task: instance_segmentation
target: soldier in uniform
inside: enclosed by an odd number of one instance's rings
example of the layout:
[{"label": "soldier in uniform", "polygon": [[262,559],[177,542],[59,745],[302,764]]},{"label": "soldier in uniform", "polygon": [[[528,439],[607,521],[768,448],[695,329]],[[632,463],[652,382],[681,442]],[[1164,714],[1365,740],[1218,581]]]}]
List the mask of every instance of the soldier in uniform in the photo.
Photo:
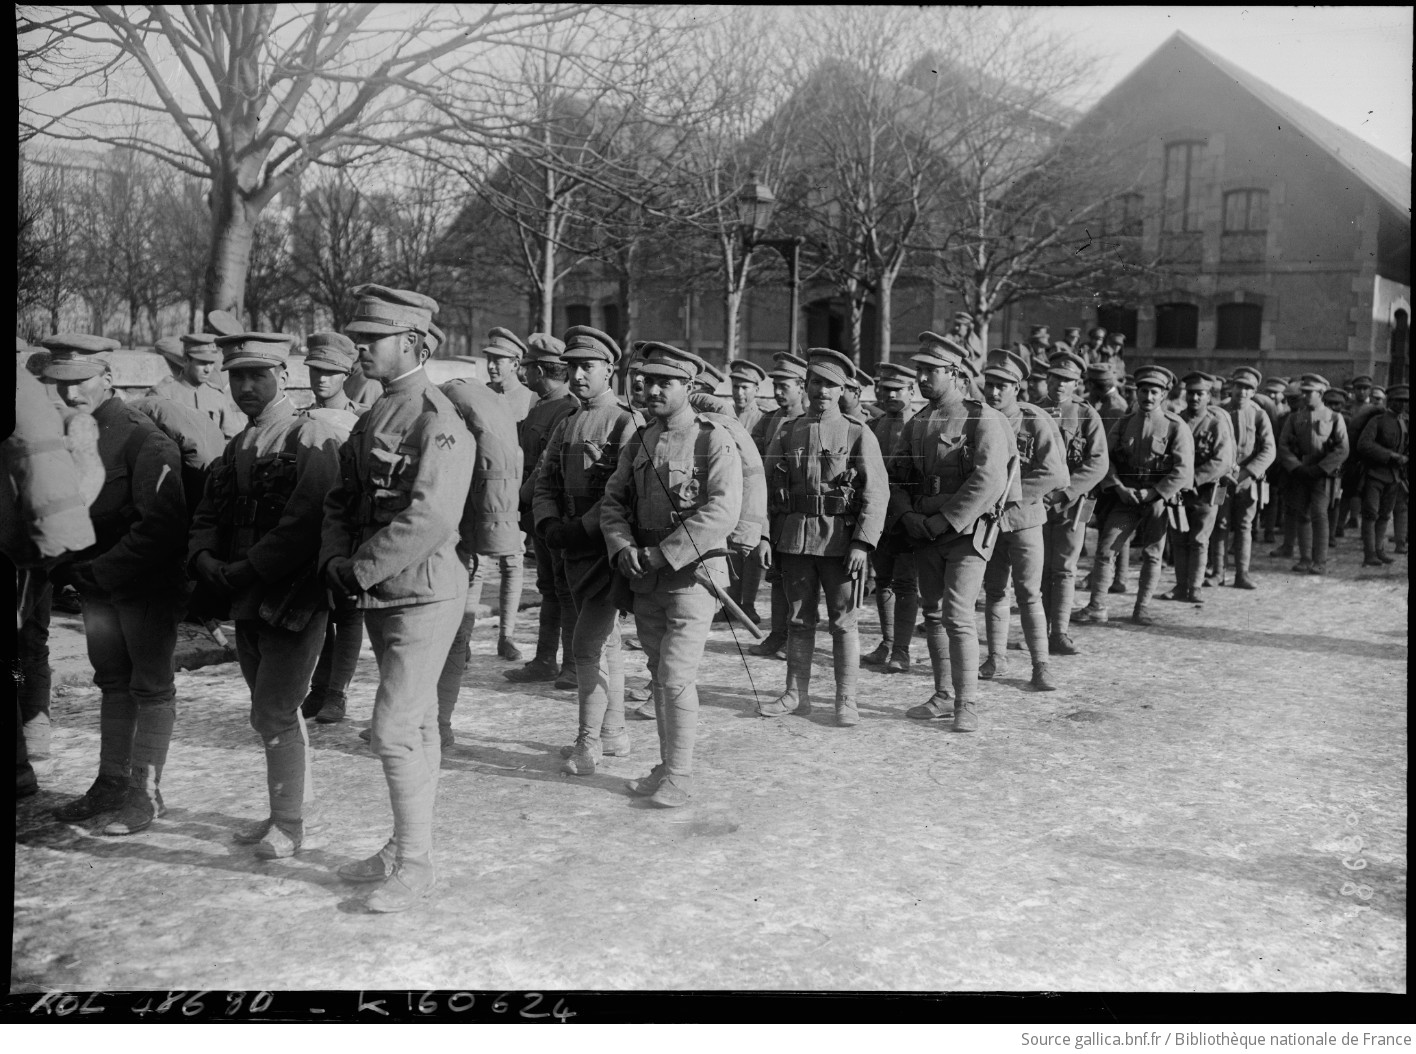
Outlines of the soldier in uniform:
[{"label": "soldier in uniform", "polygon": [[986,403],[1005,417],[1013,429],[1018,456],[1017,475],[1022,489],[1019,497],[1004,504],[998,539],[984,573],[987,655],[979,671],[980,678],[991,679],[1006,673],[1010,615],[1007,588],[1010,571],[1026,645],[1032,661],[1031,688],[1040,691],[1056,690],[1050,674],[1047,620],[1041,591],[1045,561],[1043,529],[1048,514],[1043,499],[1069,484],[1063,439],[1050,414],[1036,405],[1019,401],[1019,390],[1029,377],[1029,363],[1014,352],[999,348],[991,353],[984,371]]},{"label": "soldier in uniform", "polygon": [[251,694],[250,723],[264,743],[270,815],[234,835],[238,844],[253,845],[260,859],[284,859],[313,844],[308,838],[314,798],[308,740],[299,710],[327,632],[326,588],[317,568],[325,498],[338,479],[341,431],[330,422],[298,413],[286,393],[288,356],[295,338],[281,333],[247,333],[217,337],[234,399],[251,423],[231,441],[213,467],[189,537],[186,559],[191,573],[213,591],[230,596],[238,661]]},{"label": "soldier in uniform", "polygon": [[[791,353],[776,353],[773,357],[778,366],[767,375],[773,382],[773,393],[777,408],[763,415],[752,431],[753,440],[764,459],[771,442],[785,425],[805,413],[806,361]],[[787,602],[780,569],[772,556],[772,546],[768,539],[764,539],[759,548],[758,560],[766,570],[766,576],[771,589],[770,629],[767,638],[750,649],[753,654],[784,659],[787,633]]]},{"label": "soldier in uniform", "polygon": [[362,413],[370,408],[383,392],[383,387],[378,381],[368,377],[357,359],[356,359],[349,375],[343,383],[344,392],[354,405],[356,413]]},{"label": "soldier in uniform", "polygon": [[536,399],[535,393],[522,383],[519,371],[522,361],[528,350],[526,345],[516,334],[502,327],[495,327],[489,332],[487,345],[482,349],[489,378],[489,387],[506,399],[516,422],[523,420]]},{"label": "soldier in uniform", "polygon": [[393,811],[393,837],[372,857],[339,867],[340,878],[379,884],[365,902],[371,912],[405,911],[430,893],[436,881],[432,857],[432,828],[441,751],[438,731],[436,684],[464,611],[468,574],[458,550],[459,529],[473,473],[475,451],[465,425],[448,398],[433,385],[423,367],[436,301],[417,293],[368,284],[356,290],[360,300],[346,333],[354,340],[365,375],[383,385],[383,394],[359,421],[341,451],[340,480],[327,497],[319,566],[336,596],[357,595],[381,677],[374,703],[372,744],[383,765]]},{"label": "soldier in uniform", "polygon": [[[301,715],[324,725],[343,721],[347,711],[347,690],[355,672],[364,637],[363,615],[354,596],[342,596],[334,599],[326,617],[326,629],[323,644],[311,678],[310,690],[301,706]],[[307,338],[305,363],[316,402],[301,413],[330,425],[342,446],[364,411],[344,392],[344,382],[355,366],[356,349],[349,337],[337,332],[317,332]]]},{"label": "soldier in uniform", "polygon": [[[732,400],[737,419],[750,436],[764,414],[757,404],[757,395],[761,382],[767,379],[767,371],[757,363],[744,359],[734,359],[729,364],[729,379],[732,385]],[[748,616],[760,622],[756,609],[756,601],[762,580],[763,568],[753,554],[741,554],[732,550],[729,556],[730,596]],[[761,455],[754,445],[759,464]]]},{"label": "soldier in uniform", "polygon": [[1089,604],[1073,616],[1073,622],[1090,623],[1105,622],[1109,618],[1104,599],[1115,555],[1128,544],[1132,533],[1139,534],[1143,546],[1142,563],[1132,621],[1143,626],[1153,625],[1148,606],[1160,572],[1162,550],[1168,521],[1176,520],[1184,513],[1175,511],[1180,493],[1191,486],[1193,477],[1194,443],[1190,429],[1180,417],[1163,408],[1163,399],[1176,380],[1168,368],[1142,365],[1135,373],[1138,408],[1115,423],[1108,434],[1109,469],[1102,483],[1102,496],[1097,515],[1101,523],[1097,553],[1091,576]]},{"label": "soldier in uniform", "polygon": [[1281,430],[1282,418],[1290,411],[1284,396],[1288,381],[1283,377],[1270,377],[1263,382],[1262,390],[1254,396],[1254,401],[1262,406],[1269,417],[1275,448],[1275,454],[1265,475],[1269,497],[1260,511],[1259,519],[1263,543],[1273,544],[1285,503],[1282,498],[1284,473],[1276,455],[1277,438]]},{"label": "soldier in uniform", "polygon": [[[1066,350],[1075,354],[1081,341],[1081,329],[1078,327],[1066,327],[1063,332],[1063,340],[1060,342],[1066,345]],[[1054,355],[1057,351],[1056,346],[1054,344]]]},{"label": "soldier in uniform", "polygon": [[1299,557],[1292,569],[1295,573],[1325,574],[1328,543],[1328,512],[1335,490],[1335,482],[1349,453],[1349,440],[1342,415],[1325,406],[1322,398],[1329,385],[1321,375],[1304,374],[1299,382],[1302,404],[1285,418],[1278,442],[1278,457],[1288,474],[1288,502],[1295,516]]},{"label": "soldier in uniform", "polygon": [[551,550],[561,550],[575,607],[573,646],[579,709],[577,739],[561,770],[572,775],[591,775],[602,754],[621,757],[631,750],[624,724],[624,669],[618,605],[613,594],[614,581],[604,542],[600,516],[605,487],[622,449],[640,425],[639,415],[617,399],[610,383],[622,353],[611,336],[584,325],[566,331],[563,359],[570,366],[571,388],[581,405],[555,426],[539,466],[532,505],[536,532]]},{"label": "soldier in uniform", "polygon": [[[881,642],[874,651],[861,658],[866,665],[883,666],[886,673],[905,673],[912,664],[911,647],[918,610],[918,583],[913,546],[897,522],[893,529],[884,532],[870,556],[876,583],[875,597],[881,628]],[[905,425],[914,415],[912,404],[916,371],[910,367],[887,362],[879,365],[874,386],[884,413],[868,424],[886,460],[887,480],[890,476],[889,457],[893,454]]]},{"label": "soldier in uniform", "polygon": [[1126,371],[1122,360],[1126,341],[1126,335],[1118,330],[1107,333],[1097,352],[1097,361],[1111,365],[1115,374],[1119,377]]},{"label": "soldier in uniform", "polygon": [[921,350],[910,360],[917,364],[919,389],[928,402],[905,426],[889,459],[891,488],[886,527],[900,524],[914,544],[921,601],[934,682],[933,694],[925,703],[909,708],[906,716],[921,720],[952,718],[954,731],[971,732],[977,730],[978,639],[973,607],[997,538],[997,521],[1006,502],[1022,495],[1014,471],[1017,461],[1016,443],[1006,418],[983,403],[966,398],[968,350],[950,338],[926,331],[920,335]]},{"label": "soldier in uniform", "polygon": [[[744,484],[738,445],[729,432],[729,418],[693,410],[689,397],[694,378],[704,364],[697,356],[660,342],[645,342],[637,368],[646,381],[647,409],[653,421],[630,436],[604,492],[600,518],[606,551],[633,591],[637,631],[647,658],[660,744],[660,760],[646,777],[628,782],[628,790],[662,807],[687,805],[692,795],[692,759],[698,710],[696,679],[712,617],[718,605],[717,593],[727,588],[727,569],[723,551],[743,517]],[[573,760],[594,754],[593,740],[599,726],[583,724]]]},{"label": "soldier in uniform", "polygon": [[750,432],[764,414],[758,405],[757,398],[760,384],[767,379],[767,371],[756,363],[746,359],[734,359],[729,364],[729,378],[731,382],[733,406],[739,422]]},{"label": "soldier in uniform", "polygon": [[1105,426],[1096,411],[1075,393],[1087,365],[1076,353],[1060,352],[1053,355],[1047,373],[1048,397],[1039,405],[1051,415],[1059,428],[1069,481],[1045,496],[1046,521],[1043,526],[1044,565],[1043,602],[1048,625],[1049,654],[1072,655],[1078,651],[1069,633],[1077,565],[1095,503],[1093,492],[1107,473],[1108,457]]},{"label": "soldier in uniform", "polygon": [[1100,361],[1099,355],[1100,349],[1104,346],[1107,333],[1105,327],[1095,326],[1087,330],[1088,339],[1077,349],[1078,354],[1085,360],[1088,366],[1096,364]]},{"label": "soldier in uniform", "polygon": [[[518,428],[519,445],[522,453],[522,478],[519,497],[520,526],[531,538],[537,569],[536,586],[541,602],[535,657],[522,667],[503,674],[512,683],[554,681],[575,687],[573,658],[574,606],[560,551],[551,549],[535,534],[532,510],[538,466],[554,426],[579,406],[579,401],[569,389],[569,368],[562,358],[564,343],[550,334],[533,333],[529,336],[526,363],[527,382],[538,398]],[[562,661],[558,667],[556,657],[558,641],[561,645]]]},{"label": "soldier in uniform", "polygon": [[871,381],[869,375],[853,366],[852,371],[843,387],[839,407],[844,416],[867,423],[879,417],[881,412],[878,407],[865,405],[862,401],[863,385]]},{"label": "soldier in uniform", "polygon": [[1235,446],[1233,467],[1228,478],[1229,497],[1222,517],[1224,524],[1212,545],[1212,568],[1223,585],[1227,538],[1230,531],[1234,533],[1235,575],[1233,584],[1235,588],[1250,590],[1257,588],[1250,575],[1254,527],[1264,488],[1264,476],[1276,455],[1276,443],[1269,415],[1253,399],[1262,377],[1257,369],[1241,365],[1231,376],[1232,395],[1226,410],[1230,419]]},{"label": "soldier in uniform", "polygon": [[[719,385],[727,380],[727,375],[721,370],[712,364],[700,359],[703,363],[703,367],[693,385],[694,391],[716,397]],[[640,353],[652,342],[637,342],[637,347]],[[645,398],[647,406],[647,377],[645,377],[646,385]]]},{"label": "soldier in uniform", "polygon": [[1200,590],[1206,569],[1210,538],[1225,500],[1227,483],[1235,462],[1234,436],[1228,414],[1212,403],[1214,377],[1201,371],[1193,371],[1182,380],[1187,405],[1178,415],[1190,429],[1194,448],[1191,485],[1181,492],[1181,500],[1185,513],[1184,522],[1171,523],[1169,530],[1170,546],[1175,565],[1176,585],[1170,594],[1161,594],[1159,599],[1203,604]]},{"label": "soldier in uniform", "polygon": [[169,399],[191,407],[205,414],[215,422],[224,437],[228,439],[245,427],[246,419],[227,393],[212,377],[217,373],[221,357],[213,335],[208,333],[186,334],[180,338],[183,346],[184,366],[181,375],[167,378],[148,392],[153,397]]},{"label": "soldier in uniform", "polygon": [[[475,611],[480,601],[485,566],[494,563],[501,570],[499,655],[505,659],[520,659],[520,653],[511,639],[521,594],[524,542],[517,517],[523,465],[510,404],[477,378],[459,378],[444,383],[440,388],[464,421],[475,452],[472,481],[460,526],[460,557],[478,567],[470,582],[464,611],[438,682],[438,724],[441,745],[446,748],[454,743],[451,719],[470,652],[470,638],[475,626]],[[445,338],[435,323],[430,323],[426,341],[429,358]]]},{"label": "soldier in uniform", "polygon": [[888,492],[884,465],[876,438],[861,421],[840,413],[840,392],[854,368],[848,356],[829,349],[808,350],[808,410],[779,429],[764,457],[773,544],[788,604],[787,679],[784,694],[758,708],[763,717],[810,713],[809,686],[816,633],[818,590],[824,592],[832,640],[837,724],[846,727],[859,723],[856,695],[860,662],[858,615],[869,558],[883,527]]},{"label": "soldier in uniform", "polygon": [[[1399,497],[1410,491],[1407,470],[1410,432],[1408,411],[1409,385],[1392,385],[1386,394],[1388,404],[1382,412],[1367,418],[1357,442],[1357,452],[1365,467],[1362,494],[1362,517],[1361,526],[1365,566],[1380,566],[1396,562],[1385,551],[1387,529]],[[1397,543],[1405,540],[1398,530]]]},{"label": "soldier in uniform", "polygon": [[61,334],[40,342],[52,353],[43,378],[54,383],[65,406],[92,416],[98,427],[98,449],[106,480],[89,508],[96,543],[68,557],[50,572],[55,585],[74,585],[82,596],[87,652],[101,696],[99,775],[86,793],[54,810],[55,817],[69,823],[97,817],[103,835],[130,835],[146,829],[165,810],[159,787],[175,720],[174,652],[178,625],[187,590],[181,563],[188,517],[178,447],[145,416],[125,404],[114,389],[110,365],[104,353],[118,347],[117,341],[86,334]]},{"label": "soldier in uniform", "polygon": [[976,331],[975,318],[970,312],[959,310],[953,316],[949,336],[959,345],[969,352],[969,362],[975,376],[983,366],[986,354],[985,338]]}]

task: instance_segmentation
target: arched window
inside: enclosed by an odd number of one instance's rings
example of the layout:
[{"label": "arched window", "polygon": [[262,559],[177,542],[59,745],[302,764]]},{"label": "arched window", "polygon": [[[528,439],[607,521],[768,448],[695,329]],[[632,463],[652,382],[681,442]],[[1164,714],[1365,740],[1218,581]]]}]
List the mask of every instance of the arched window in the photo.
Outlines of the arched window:
[{"label": "arched window", "polygon": [[1197,347],[1198,335],[1198,308],[1195,304],[1185,303],[1167,303],[1158,305],[1156,309],[1156,325],[1155,346],[1159,348],[1193,349]]},{"label": "arched window", "polygon": [[1197,231],[1201,229],[1200,214],[1200,175],[1204,149],[1204,141],[1186,141],[1167,144],[1165,150],[1164,191],[1164,232]]},{"label": "arched window", "polygon": [[1227,192],[1224,197],[1224,233],[1250,233],[1267,231],[1268,222],[1268,192],[1260,189],[1244,189]]},{"label": "arched window", "polygon": [[1221,304],[1217,310],[1217,333],[1216,348],[1223,350],[1256,350],[1260,348],[1262,327],[1262,308],[1259,304],[1243,303]]}]

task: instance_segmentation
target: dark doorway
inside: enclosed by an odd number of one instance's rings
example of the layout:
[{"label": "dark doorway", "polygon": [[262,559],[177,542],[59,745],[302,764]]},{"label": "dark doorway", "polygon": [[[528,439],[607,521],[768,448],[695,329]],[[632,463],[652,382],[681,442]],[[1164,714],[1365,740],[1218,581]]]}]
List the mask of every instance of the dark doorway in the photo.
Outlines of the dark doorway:
[{"label": "dark doorway", "polygon": [[1390,342],[1389,384],[1408,383],[1409,323],[1409,316],[1407,311],[1399,309],[1393,315],[1393,327]]},{"label": "dark doorway", "polygon": [[1110,333],[1120,332],[1126,336],[1126,345],[1131,348],[1136,348],[1138,341],[1138,312],[1136,308],[1119,305],[1103,305],[1098,308],[1096,325],[1105,329]]},{"label": "dark doorway", "polygon": [[[806,320],[805,347],[825,347],[851,354],[848,344],[848,313],[845,301],[840,298],[816,300],[806,306]],[[867,371],[872,369],[878,357],[878,311],[873,303],[868,302],[863,306],[859,363]]]}]

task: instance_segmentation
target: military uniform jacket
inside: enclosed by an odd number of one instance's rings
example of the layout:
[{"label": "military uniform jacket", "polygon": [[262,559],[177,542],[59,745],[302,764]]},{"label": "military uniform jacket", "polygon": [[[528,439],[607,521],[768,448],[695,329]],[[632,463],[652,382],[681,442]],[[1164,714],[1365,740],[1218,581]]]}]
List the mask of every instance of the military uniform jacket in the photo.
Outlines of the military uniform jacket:
[{"label": "military uniform jacket", "polygon": [[1233,471],[1235,442],[1228,412],[1207,404],[1200,413],[1192,414],[1187,408],[1178,415],[1190,429],[1194,446],[1191,489],[1197,496],[1199,503],[1207,505],[1217,504],[1222,496],[1222,480]]},{"label": "military uniform jacket", "polygon": [[299,411],[302,415],[323,421],[336,429],[340,434],[341,442],[348,437],[359,418],[369,408],[361,407],[355,403],[341,390],[330,400],[307,407]]},{"label": "military uniform jacket", "polygon": [[1087,403],[1099,416],[1105,429],[1109,433],[1111,429],[1119,420],[1130,412],[1130,408],[1125,398],[1118,389],[1113,388],[1099,399],[1086,399]]},{"label": "military uniform jacket", "polygon": [[287,587],[296,578],[315,569],[320,551],[325,499],[338,480],[342,435],[329,423],[297,412],[288,396],[283,395],[265,407],[243,432],[228,442],[222,456],[212,465],[203,496],[194,516],[187,549],[188,569],[200,553],[209,552],[221,561],[248,560],[260,579],[232,596],[232,618],[255,620],[268,593]]},{"label": "military uniform jacket", "polygon": [[779,407],[765,413],[752,429],[750,433],[760,453],[765,457],[768,447],[777,434],[786,423],[799,417],[804,413],[804,409],[791,411]]},{"label": "military uniform jacket", "polygon": [[891,457],[890,495],[887,520],[892,527],[904,514],[912,511],[924,514],[937,537],[951,531],[958,535],[972,535],[979,520],[1022,496],[1021,482],[1011,474],[1018,454],[1013,430],[1004,416],[976,399],[965,399],[955,402],[940,400],[930,402],[906,423]]},{"label": "military uniform jacket", "polygon": [[1190,428],[1177,414],[1159,408],[1149,414],[1138,409],[1117,421],[1108,434],[1109,469],[1101,485],[1104,491],[1122,485],[1139,490],[1153,487],[1167,504],[1193,485],[1194,441]]},{"label": "military uniform jacket", "polygon": [[1409,456],[1409,416],[1386,410],[1370,418],[1359,437],[1358,446],[1358,456],[1364,461],[1368,478],[1381,483],[1393,483],[1402,477],[1403,470],[1391,462],[1396,456]]},{"label": "military uniform jacket", "polygon": [[1011,500],[1005,505],[1000,525],[1004,532],[1018,531],[1042,525],[1046,521],[1047,511],[1042,500],[1052,492],[1066,487],[1070,481],[1062,437],[1055,422],[1046,410],[1029,403],[1016,402],[1007,411],[1000,411],[1013,427],[1019,462],[1018,474],[1021,485],[1020,500]]},{"label": "military uniform jacket", "polygon": [[754,398],[745,409],[736,414],[736,419],[750,435],[754,428],[764,415]]},{"label": "military uniform jacket", "polygon": [[360,365],[355,361],[350,374],[343,383],[343,391],[353,404],[355,413],[361,415],[373,406],[384,391],[382,384],[365,376]]},{"label": "military uniform jacket", "polygon": [[[739,447],[725,423],[714,414],[695,412],[688,405],[667,420],[657,419],[631,436],[606,487],[600,514],[605,546],[611,560],[629,546],[658,547],[668,566],[630,583],[635,593],[689,592],[703,588],[694,581],[693,569],[705,553],[724,548],[742,516],[743,478]],[[726,558],[718,555],[701,562],[722,588],[727,586]]]},{"label": "military uniform jacket", "polygon": [[469,492],[476,446],[456,410],[420,368],[390,382],[376,404],[359,420],[341,451],[340,480],[327,496],[319,566],[322,570],[332,558],[351,557],[351,572],[361,588],[359,606],[366,609],[409,606],[454,598],[466,580],[466,567],[458,553],[459,525]]},{"label": "military uniform jacket", "polygon": [[740,551],[755,549],[762,539],[768,535],[767,486],[763,462],[748,431],[729,410],[720,411],[711,408],[723,401],[713,396],[695,394],[690,396],[689,403],[694,410],[725,427],[735,444],[741,461],[742,481],[741,508],[738,522],[728,535],[728,545]]},{"label": "military uniform jacket", "polygon": [[518,423],[524,420],[537,400],[536,394],[518,380],[512,380],[511,385],[501,382],[488,385],[488,389],[501,397],[510,413],[513,421]]},{"label": "military uniform jacket", "polygon": [[588,403],[579,407],[556,425],[549,438],[538,469],[533,501],[533,522],[538,527],[548,520],[578,518],[590,539],[583,551],[566,551],[567,559],[592,558],[604,552],[600,524],[601,502],[606,484],[614,471],[621,451],[642,421],[638,413],[618,400],[613,390],[607,389]]},{"label": "military uniform jacket", "polygon": [[867,424],[876,439],[885,462],[887,481],[893,477],[892,462],[898,442],[906,424],[914,415],[913,408],[908,408],[898,413],[886,412]]},{"label": "military uniform jacket", "polygon": [[884,462],[877,439],[864,423],[845,415],[834,405],[819,415],[810,411],[787,422],[774,436],[764,458],[773,546],[779,553],[829,557],[842,557],[853,541],[873,550],[884,528],[888,497],[888,484]]},{"label": "military uniform jacket", "polygon": [[228,439],[235,435],[245,427],[246,417],[226,391],[209,383],[193,386],[182,377],[170,377],[150,389],[149,395],[157,398],[168,399],[201,412],[214,421],[224,437]]},{"label": "military uniform jacket", "polygon": [[89,508],[96,544],[74,556],[76,562],[89,561],[92,578],[114,599],[130,599],[158,592],[179,593],[186,587],[182,569],[188,514],[181,476],[181,462],[179,448],[149,419],[114,394],[96,407],[92,415],[98,427],[98,453],[105,472],[105,482]]},{"label": "military uniform jacket", "polygon": [[1360,438],[1367,425],[1385,411],[1383,407],[1374,406],[1369,403],[1359,407],[1354,413],[1348,425],[1348,434],[1349,442],[1356,453],[1350,460],[1356,459],[1360,461]]},{"label": "military uniform jacket", "polygon": [[1300,466],[1316,466],[1321,476],[1336,477],[1349,454],[1349,441],[1343,418],[1328,407],[1320,406],[1315,410],[1302,406],[1285,417],[1278,444],[1278,460],[1288,472],[1296,472]]},{"label": "military uniform jacket", "polygon": [[[519,441],[523,459],[523,467],[519,503],[523,511],[529,512],[533,502],[535,481],[540,459],[555,425],[580,406],[579,401],[567,388],[557,395],[551,395],[538,399],[526,416],[517,426]],[[523,524],[524,529],[534,529],[534,523]]]},{"label": "military uniform jacket", "polygon": [[[194,474],[199,477],[221,454],[227,441],[212,418],[188,405],[164,398],[148,396],[127,404],[148,418],[179,447],[184,473],[184,482]],[[193,500],[200,500],[200,491],[195,495],[188,495]]]},{"label": "military uniform jacket", "polygon": [[1071,509],[1077,501],[1090,495],[1104,478],[1108,467],[1106,429],[1098,413],[1083,399],[1073,396],[1057,404],[1047,397],[1038,405],[1052,417],[1058,428],[1069,478],[1064,489],[1060,509]]},{"label": "military uniform jacket", "polygon": [[1270,418],[1263,408],[1251,399],[1243,408],[1231,404],[1227,409],[1234,441],[1233,466],[1235,470],[1243,468],[1253,477],[1237,489],[1246,489],[1252,485],[1254,479],[1260,479],[1276,458],[1276,443]]},{"label": "military uniform jacket", "polygon": [[463,419],[476,444],[472,482],[460,527],[461,543],[465,552],[497,557],[520,553],[525,549],[517,516],[522,478],[522,455],[516,439],[516,424],[505,400],[484,383],[471,377],[449,381],[440,388]]}]

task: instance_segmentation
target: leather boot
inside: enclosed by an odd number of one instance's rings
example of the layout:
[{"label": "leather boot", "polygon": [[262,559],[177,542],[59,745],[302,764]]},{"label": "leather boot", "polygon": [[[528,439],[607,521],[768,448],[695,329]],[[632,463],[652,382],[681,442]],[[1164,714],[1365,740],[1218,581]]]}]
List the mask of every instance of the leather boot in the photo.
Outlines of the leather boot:
[{"label": "leather boot", "polygon": [[887,585],[876,590],[875,600],[881,628],[881,641],[878,646],[861,660],[865,664],[874,666],[884,664],[890,657],[893,647],[896,623],[895,616],[895,594]]},{"label": "leather boot", "polygon": [[912,663],[911,647],[918,610],[918,595],[913,593],[906,595],[896,593],[895,598],[895,634],[891,654],[886,665],[886,673],[903,673],[908,671]]},{"label": "leather boot", "polygon": [[1000,597],[988,597],[985,609],[986,657],[980,669],[980,676],[987,680],[1005,672],[1007,667],[1006,652],[1010,624],[1009,602],[1006,594]]},{"label": "leather boot", "polygon": [[1075,578],[1069,575],[1054,580],[1050,596],[1052,606],[1049,612],[1049,650],[1051,654],[1066,655],[1077,655],[1077,649],[1069,634],[1075,588]]},{"label": "leather boot", "polygon": [[934,681],[934,692],[925,703],[909,708],[906,713],[908,717],[919,720],[942,719],[952,718],[954,710],[951,669],[947,632],[942,623],[926,623],[926,640]]},{"label": "leather boot", "polygon": [[1217,585],[1222,586],[1226,584],[1226,571],[1227,541],[1226,532],[1217,529],[1210,546],[1211,563],[1206,575],[1206,579],[1214,579]]},{"label": "leather boot", "polygon": [[860,669],[859,638],[858,631],[852,630],[832,635],[834,672],[836,683],[835,707],[837,726],[851,727],[859,724],[859,715],[856,702],[858,678]]},{"label": "leather boot", "polygon": [[665,761],[667,754],[665,701],[663,689],[657,683],[651,682],[651,691],[654,705],[659,745],[659,761],[645,777],[626,781],[625,786],[632,793],[638,796],[648,797],[655,793],[666,772]]},{"label": "leather boot", "polygon": [[1204,603],[1201,592],[1205,571],[1204,553],[1191,548],[1188,555],[1187,564],[1188,579],[1186,583],[1186,597],[1189,602],[1196,604]]},{"label": "leather boot", "polygon": [[80,797],[55,808],[52,814],[61,821],[70,823],[85,820],[104,813],[121,810],[128,793],[129,780],[114,776],[99,775],[87,791]]},{"label": "leather boot", "polygon": [[124,803],[115,813],[107,817],[100,833],[106,836],[124,836],[138,833],[148,828],[156,816],[166,812],[156,781],[156,773],[150,766],[134,766]]},{"label": "leather boot", "polygon": [[1158,566],[1148,561],[1143,561],[1138,583],[1136,599],[1131,621],[1136,624],[1144,626],[1154,625],[1154,619],[1149,615],[1148,605],[1154,590],[1155,582],[1159,575],[1160,570]]},{"label": "leather boot", "polygon": [[1256,587],[1250,576],[1250,566],[1254,539],[1251,533],[1242,532],[1236,536],[1234,552],[1235,566],[1235,574],[1233,586],[1240,589],[1252,590]]},{"label": "leather boot", "polygon": [[1378,556],[1376,525],[1375,520],[1364,518],[1361,523],[1361,535],[1364,557],[1363,566],[1384,566],[1383,562]]},{"label": "leather boot", "polygon": [[666,719],[664,772],[658,786],[650,797],[651,803],[661,807],[677,807],[689,804],[692,788],[692,759],[697,720],[698,702],[696,685],[665,685],[663,689],[664,711]]},{"label": "leather boot", "polygon": [[773,701],[759,706],[758,713],[765,717],[775,717],[793,713],[808,715],[811,711],[809,686],[816,631],[814,625],[809,627],[790,626],[787,637],[787,674],[785,691]]},{"label": "leather boot", "polygon": [[750,647],[749,651],[755,655],[771,657],[784,647],[788,638],[787,615],[788,609],[784,588],[779,580],[771,583],[771,621],[769,633],[763,641]]}]

